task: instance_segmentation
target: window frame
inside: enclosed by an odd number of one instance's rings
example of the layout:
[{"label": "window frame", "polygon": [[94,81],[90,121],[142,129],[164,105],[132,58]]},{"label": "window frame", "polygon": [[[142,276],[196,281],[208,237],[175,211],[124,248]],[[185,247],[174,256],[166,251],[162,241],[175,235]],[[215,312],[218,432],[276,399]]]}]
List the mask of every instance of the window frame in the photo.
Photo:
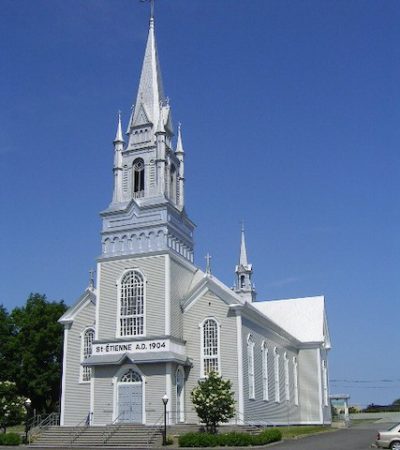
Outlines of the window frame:
[{"label": "window frame", "polygon": [[284,372],[285,392],[285,397],[286,401],[290,402],[290,393],[289,374],[289,359],[287,355],[287,352],[285,352],[284,355]]},{"label": "window frame", "polygon": [[[81,363],[87,359],[92,353],[93,343],[95,339],[95,327],[89,326],[82,331],[80,336],[81,344]],[[80,365],[80,374],[79,379],[80,383],[90,383],[92,378],[93,372],[91,367]],[[90,346],[90,350],[89,354],[85,357],[86,344],[85,342],[86,334],[90,332],[92,333],[92,337]],[[88,379],[85,378],[88,377]]]},{"label": "window frame", "polygon": [[[116,331],[116,337],[119,338],[146,337],[146,314],[147,282],[146,278],[142,272],[137,268],[129,268],[124,271],[118,280],[116,284],[117,288],[117,295],[118,299],[117,304]],[[122,292],[123,280],[129,273],[133,273],[136,277],[136,273],[142,280],[143,304],[143,313],[134,315],[133,314],[129,315],[122,316],[121,312]],[[141,315],[143,318],[143,332],[140,334],[122,334],[121,320],[123,317],[128,318],[140,317]]]},{"label": "window frame", "polygon": [[262,370],[263,392],[263,400],[265,401],[269,401],[269,386],[268,365],[268,351],[269,351],[266,340],[265,342],[264,340],[261,345],[262,361]]},{"label": "window frame", "polygon": [[277,347],[274,347],[274,376],[275,396],[275,400],[276,404],[281,402],[280,389],[280,375],[279,364],[280,356]]},{"label": "window frame", "polygon": [[[220,330],[221,326],[218,320],[214,317],[207,317],[199,324],[200,330],[200,351],[201,355],[200,366],[200,378],[207,378],[208,374],[204,372],[206,367],[205,362],[206,359],[211,360],[216,360],[218,369],[216,372],[220,377],[222,373],[221,367],[220,346],[221,333]],[[215,322],[216,326],[217,336],[217,354],[210,357],[209,355],[205,355],[205,339],[204,328],[207,321],[211,321]]]},{"label": "window frame", "polygon": [[255,342],[252,334],[249,334],[247,338],[247,352],[248,386],[248,394],[250,400],[255,400],[255,367],[254,354]]},{"label": "window frame", "polygon": [[293,360],[293,368],[294,388],[294,405],[297,406],[299,405],[299,398],[298,379],[298,362],[296,357],[294,355]]},{"label": "window frame", "polygon": [[[145,162],[143,158],[138,157],[133,160],[132,165],[132,193],[134,198],[141,198],[145,196],[146,183],[146,179]],[[135,165],[140,162],[142,162],[143,166],[142,170],[136,170]],[[144,188],[142,189],[135,190],[137,184],[139,188],[142,187]]]}]

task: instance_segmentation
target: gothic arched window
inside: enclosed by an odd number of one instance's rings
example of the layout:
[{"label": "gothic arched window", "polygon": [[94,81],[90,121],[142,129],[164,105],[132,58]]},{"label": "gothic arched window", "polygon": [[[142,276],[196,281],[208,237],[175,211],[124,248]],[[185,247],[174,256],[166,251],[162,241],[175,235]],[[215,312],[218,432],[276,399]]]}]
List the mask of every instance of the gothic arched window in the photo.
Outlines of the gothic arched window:
[{"label": "gothic arched window", "polygon": [[[89,328],[85,330],[82,336],[82,360],[85,361],[92,353],[92,348],[95,332],[93,328]],[[82,366],[81,378],[84,383],[91,380],[92,371],[90,367],[86,366]]]},{"label": "gothic arched window", "polygon": [[133,194],[134,198],[140,198],[144,196],[145,182],[145,172],[144,161],[140,158],[136,158],[133,163]]},{"label": "gothic arched window", "polygon": [[214,319],[209,318],[205,320],[202,326],[202,371],[201,376],[205,377],[212,371],[218,373],[220,372],[219,355],[219,326],[218,322]]},{"label": "gothic arched window", "polygon": [[280,401],[280,375],[279,364],[280,356],[278,352],[278,350],[275,346],[274,351],[274,374],[275,394],[275,402],[279,403]]},{"label": "gothic arched window", "polygon": [[242,288],[242,290],[245,286],[245,275],[241,275],[240,278],[240,288]]},{"label": "gothic arched window", "polygon": [[120,284],[119,326],[119,336],[137,336],[144,335],[145,325],[144,317],[145,301],[145,285],[143,277],[139,272],[132,270],[126,273],[122,278]]},{"label": "gothic arched window", "polygon": [[268,401],[269,399],[269,390],[268,369],[268,349],[267,344],[264,340],[261,347],[262,357],[262,369],[263,391],[263,400]]},{"label": "gothic arched window", "polygon": [[247,348],[248,370],[248,383],[249,395],[249,399],[255,399],[255,387],[254,364],[254,340],[252,336],[253,335],[249,335],[247,341]]}]

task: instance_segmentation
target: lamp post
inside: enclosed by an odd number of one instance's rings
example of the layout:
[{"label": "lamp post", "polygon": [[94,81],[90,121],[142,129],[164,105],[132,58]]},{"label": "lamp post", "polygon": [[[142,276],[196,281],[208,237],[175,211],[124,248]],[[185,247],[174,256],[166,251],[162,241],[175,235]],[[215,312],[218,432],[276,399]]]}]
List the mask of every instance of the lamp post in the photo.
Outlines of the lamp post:
[{"label": "lamp post", "polygon": [[24,403],[26,408],[27,414],[26,412],[25,429],[25,443],[28,444],[28,440],[29,424],[30,413],[31,401],[29,398],[27,398]]},{"label": "lamp post", "polygon": [[166,435],[167,437],[166,431],[167,433],[167,420],[166,409],[169,398],[166,394],[162,397],[162,399],[164,406],[164,421],[163,440],[163,446],[166,446],[167,444]]}]

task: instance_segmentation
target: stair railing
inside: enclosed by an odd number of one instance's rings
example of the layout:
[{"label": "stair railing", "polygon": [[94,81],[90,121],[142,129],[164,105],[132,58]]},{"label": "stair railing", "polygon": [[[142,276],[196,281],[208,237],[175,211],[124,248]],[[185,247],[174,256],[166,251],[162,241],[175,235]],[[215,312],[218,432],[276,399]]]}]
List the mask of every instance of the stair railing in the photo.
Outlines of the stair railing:
[{"label": "stair railing", "polygon": [[72,434],[70,442],[70,446],[73,446],[73,444],[89,427],[91,423],[92,412],[89,412],[88,415],[83,418],[78,424],[74,426],[71,432]]},{"label": "stair railing", "polygon": [[[124,411],[116,417],[111,423],[111,424],[106,425],[106,429],[103,433],[102,440],[103,438],[103,446],[105,446],[109,439],[117,432],[121,425],[120,421],[119,423],[120,418],[124,416],[125,415],[125,411]],[[114,427],[117,422],[120,426]]]},{"label": "stair railing", "polygon": [[151,448],[151,443],[157,433],[161,432],[163,428],[164,416],[164,412],[152,426],[155,429],[149,429],[147,433],[147,449]]},{"label": "stair railing", "polygon": [[34,417],[29,421],[27,425],[28,431],[28,443],[30,444],[32,440],[40,434],[44,430],[45,430],[51,426],[56,426],[60,424],[60,417],[59,413],[53,412],[48,415],[43,417],[43,415],[38,415]]}]

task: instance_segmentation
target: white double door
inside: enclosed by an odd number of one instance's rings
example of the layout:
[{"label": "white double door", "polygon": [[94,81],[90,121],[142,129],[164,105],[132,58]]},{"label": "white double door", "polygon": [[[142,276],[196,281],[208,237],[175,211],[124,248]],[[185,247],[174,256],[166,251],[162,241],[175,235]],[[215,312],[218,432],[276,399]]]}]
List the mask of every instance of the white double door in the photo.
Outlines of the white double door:
[{"label": "white double door", "polygon": [[133,382],[129,383],[120,383],[118,387],[118,422],[135,423],[142,423],[143,417],[142,418],[143,404],[143,391],[141,382]]}]

